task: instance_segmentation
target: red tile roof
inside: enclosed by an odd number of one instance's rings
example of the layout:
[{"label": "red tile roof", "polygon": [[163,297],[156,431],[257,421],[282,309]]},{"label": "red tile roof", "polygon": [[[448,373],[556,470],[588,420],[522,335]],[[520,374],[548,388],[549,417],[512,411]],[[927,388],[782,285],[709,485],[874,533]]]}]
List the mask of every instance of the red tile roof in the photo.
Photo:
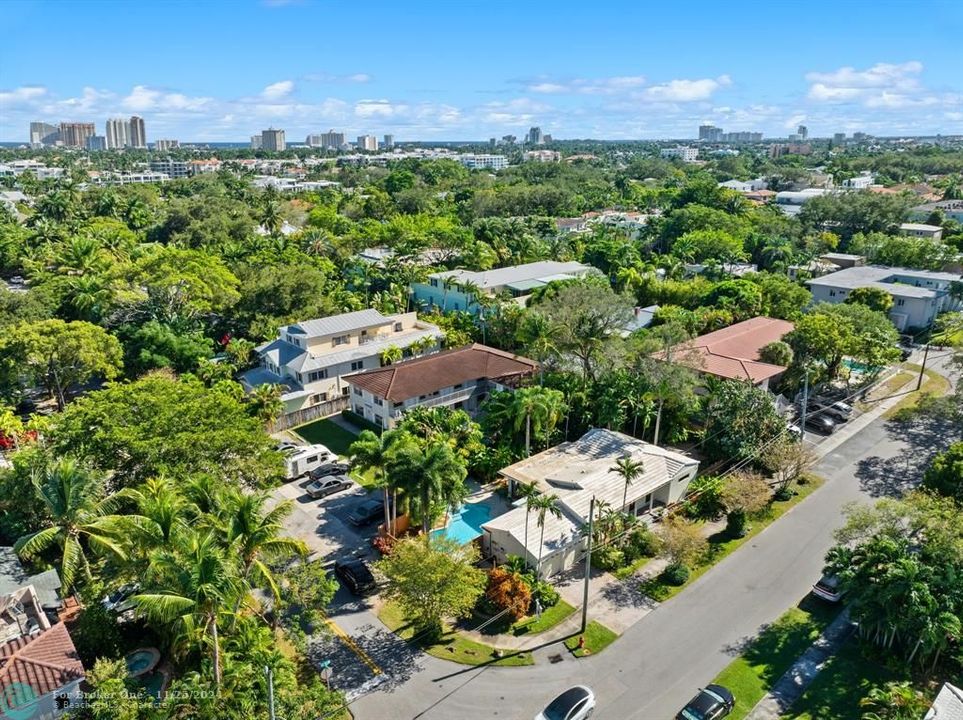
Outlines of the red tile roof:
[{"label": "red tile roof", "polygon": [[65,625],[60,622],[47,630],[13,640],[0,647],[0,686],[6,687],[13,683],[28,684],[38,697],[54,692],[73,681],[84,678],[84,669]]},{"label": "red tile roof", "polygon": [[[795,328],[792,322],[766,317],[756,317],[704,335],[681,344],[674,349],[672,355],[673,361],[691,367],[695,370],[727,379],[749,380],[755,384],[784,372],[785,367],[759,361],[759,355],[762,348],[772,342],[777,341]],[[664,360],[665,354],[661,352],[653,356]]]},{"label": "red tile roof", "polygon": [[394,402],[424,395],[458,384],[482,378],[493,380],[505,380],[533,374],[539,365],[533,360],[476,343],[470,345],[367,371],[345,376],[347,382],[376,396]]}]

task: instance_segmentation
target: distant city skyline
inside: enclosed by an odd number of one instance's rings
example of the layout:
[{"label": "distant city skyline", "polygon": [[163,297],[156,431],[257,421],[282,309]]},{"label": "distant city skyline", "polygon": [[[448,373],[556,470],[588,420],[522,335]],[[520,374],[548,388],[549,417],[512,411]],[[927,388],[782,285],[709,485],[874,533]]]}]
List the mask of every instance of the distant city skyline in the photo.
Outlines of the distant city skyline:
[{"label": "distant city skyline", "polygon": [[[149,141],[174,137],[185,142],[242,142],[268,127],[283,128],[289,144],[334,128],[347,137],[392,135],[395,141],[484,139],[512,134],[522,139],[533,125],[555,138],[634,139],[696,138],[699,124],[784,138],[806,125],[810,139],[860,131],[879,136],[963,134],[963,79],[959,71],[959,37],[963,36],[963,5],[951,0],[876,3],[858,12],[858,22],[844,22],[841,15],[860,8],[816,0],[778,20],[745,4],[736,9],[699,1],[682,7],[603,1],[590,6],[566,2],[544,6],[540,12],[519,14],[516,5],[496,1],[451,3],[426,0],[410,7],[374,0],[366,6],[377,22],[358,25],[357,8],[306,0],[247,0],[186,5],[145,1],[108,13],[109,2],[76,0],[69,24],[53,22],[52,3],[11,0],[4,4],[4,42],[0,44],[0,142],[29,142],[30,123],[95,123],[99,133],[106,119],[136,115],[146,119]],[[158,15],[189,11],[191,22],[175,26],[162,44],[131,28],[152,26]]]}]

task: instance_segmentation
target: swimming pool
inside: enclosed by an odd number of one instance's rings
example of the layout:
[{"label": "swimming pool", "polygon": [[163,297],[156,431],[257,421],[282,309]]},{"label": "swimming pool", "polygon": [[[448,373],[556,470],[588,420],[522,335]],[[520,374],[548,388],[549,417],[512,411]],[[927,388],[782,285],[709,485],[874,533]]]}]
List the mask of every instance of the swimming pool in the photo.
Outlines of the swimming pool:
[{"label": "swimming pool", "polygon": [[465,503],[461,508],[450,515],[448,527],[433,530],[432,535],[439,536],[444,536],[454,540],[463,545],[482,535],[481,525],[489,520],[491,515],[491,509],[488,505],[480,503]]}]

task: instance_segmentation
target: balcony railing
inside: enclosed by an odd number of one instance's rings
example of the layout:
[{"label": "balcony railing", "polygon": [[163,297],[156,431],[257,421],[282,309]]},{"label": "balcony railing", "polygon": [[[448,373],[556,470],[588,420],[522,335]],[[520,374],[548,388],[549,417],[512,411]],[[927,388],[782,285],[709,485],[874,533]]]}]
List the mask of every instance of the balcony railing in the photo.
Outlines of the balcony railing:
[{"label": "balcony railing", "polygon": [[473,386],[442,394],[435,396],[431,396],[405,407],[396,409],[394,415],[400,415],[406,410],[415,407],[433,407],[453,404],[462,401],[467,400],[474,392],[477,389]]}]

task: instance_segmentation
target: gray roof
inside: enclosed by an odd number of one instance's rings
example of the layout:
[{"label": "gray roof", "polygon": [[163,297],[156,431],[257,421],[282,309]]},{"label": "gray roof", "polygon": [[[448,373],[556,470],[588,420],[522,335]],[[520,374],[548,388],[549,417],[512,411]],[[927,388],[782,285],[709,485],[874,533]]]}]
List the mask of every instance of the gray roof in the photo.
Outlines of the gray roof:
[{"label": "gray roof", "polygon": [[373,308],[321,318],[303,321],[288,326],[288,331],[292,333],[301,333],[308,337],[314,337],[347,332],[373,326],[380,326],[389,324],[392,320]]},{"label": "gray roof", "polygon": [[925,716],[924,720],[963,720],[963,690],[946,681],[942,687],[929,710]]},{"label": "gray roof", "polygon": [[309,354],[305,350],[283,340],[278,339],[269,342],[257,347],[256,350],[261,357],[269,358],[276,366],[281,367],[286,366],[301,355],[307,356]]},{"label": "gray roof", "polygon": [[919,287],[901,282],[893,282],[894,278],[898,277],[943,284],[961,280],[961,275],[952,273],[927,271],[893,267],[871,266],[854,266],[807,281],[810,286],[823,286],[832,288],[853,289],[864,287],[873,287],[881,289],[895,296],[919,298],[931,298],[937,295],[936,288]]},{"label": "gray roof", "polygon": [[488,289],[502,287],[512,283],[518,283],[530,280],[537,280],[551,276],[562,275],[570,276],[584,274],[594,268],[577,262],[541,261],[515,266],[502,268],[479,272],[470,271],[461,269],[436,273],[429,277],[441,279],[451,276],[462,282],[466,281],[474,283],[482,289]]},{"label": "gray roof", "polygon": [[12,547],[0,547],[0,595],[6,595],[28,585],[33,585],[39,601],[42,606],[51,606],[60,604],[60,596],[59,591],[62,584],[56,570],[50,569],[34,575],[29,575],[24,569],[18,557]]}]

